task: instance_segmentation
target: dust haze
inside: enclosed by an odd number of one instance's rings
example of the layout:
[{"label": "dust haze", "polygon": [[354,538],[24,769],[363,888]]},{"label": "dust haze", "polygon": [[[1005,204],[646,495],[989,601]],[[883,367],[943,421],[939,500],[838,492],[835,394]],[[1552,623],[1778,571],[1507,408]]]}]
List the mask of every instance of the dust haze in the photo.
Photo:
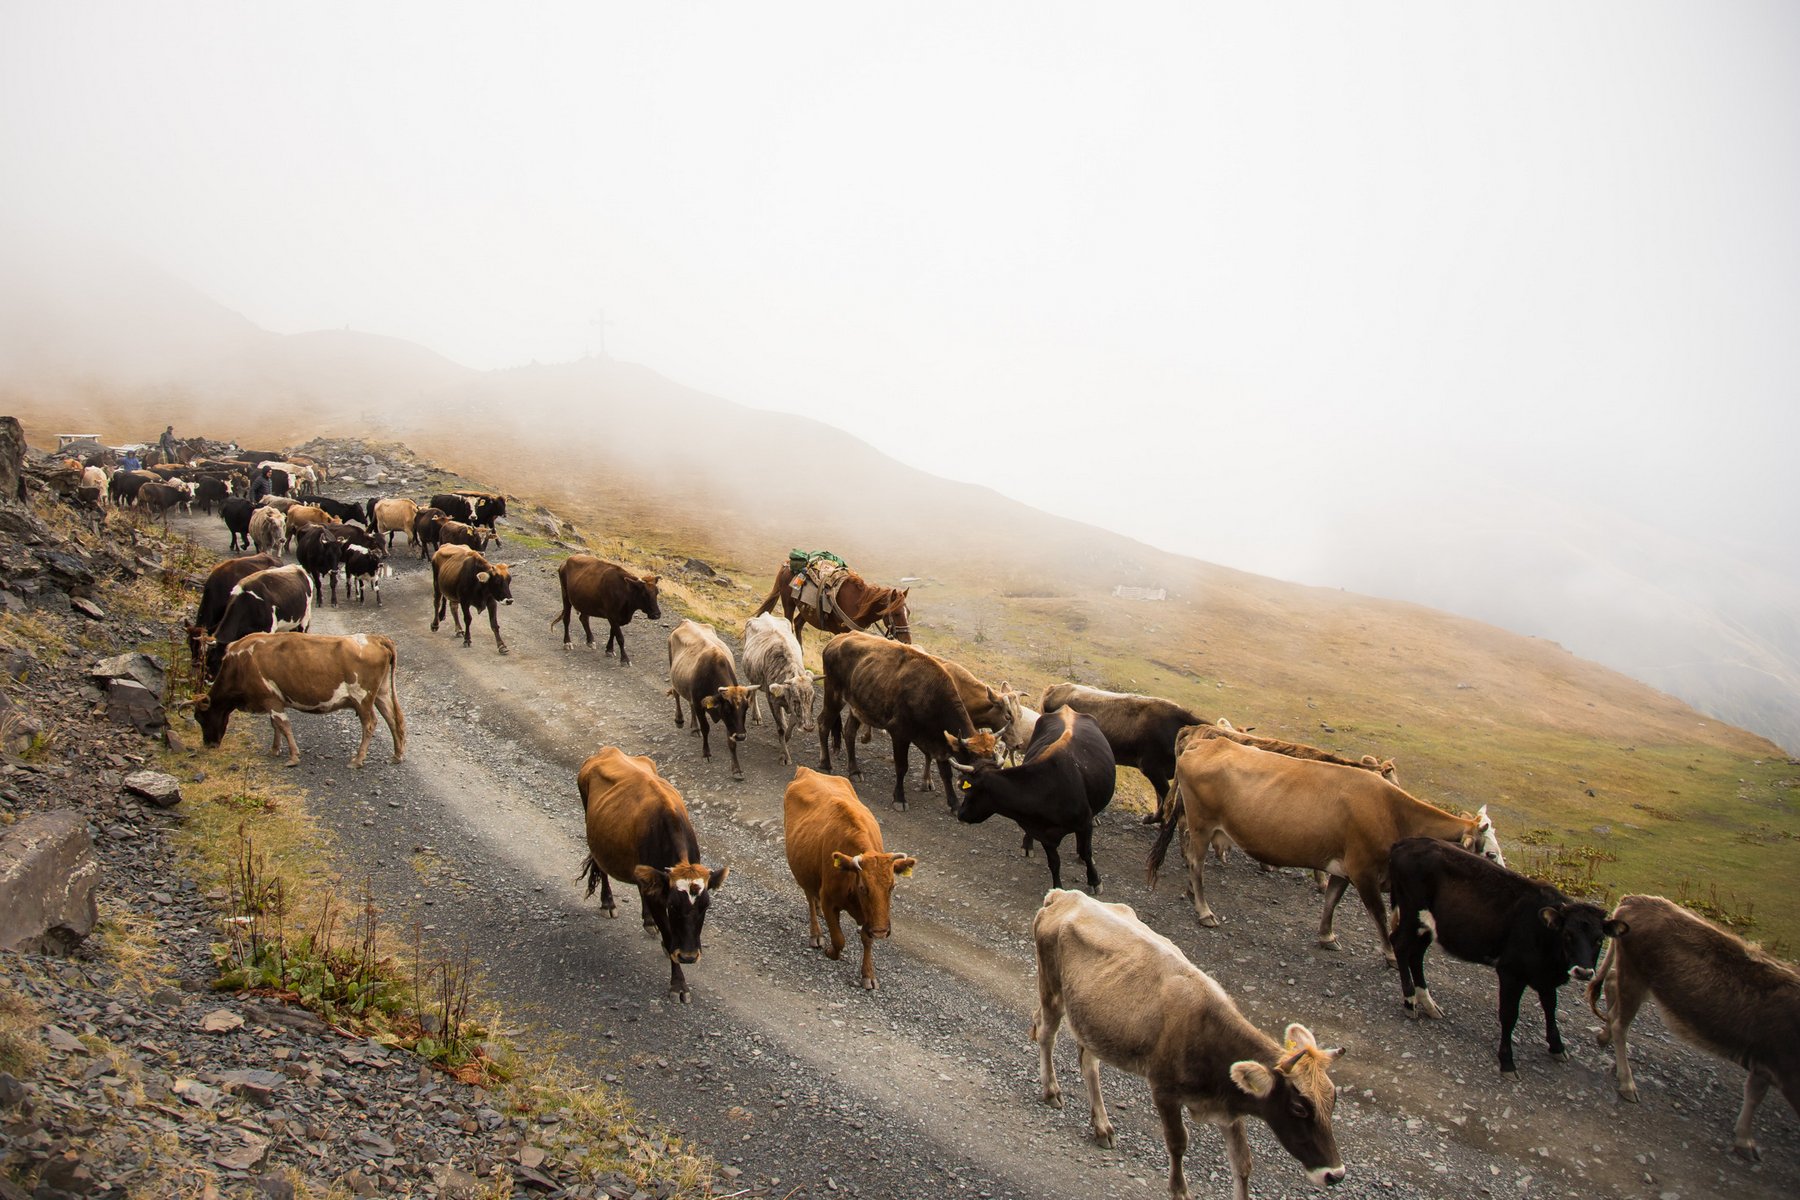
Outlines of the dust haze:
[{"label": "dust haze", "polygon": [[[1034,536],[982,489],[1173,552],[1285,579],[1417,601],[1560,642],[1792,748],[1800,747],[1800,481],[1790,463],[1800,421],[1800,16],[1789,5],[1361,6],[1352,11],[1030,5],[907,9],[553,6],[517,13],[437,6],[7,6],[0,10],[0,394],[102,397],[141,408],[144,438],[182,409],[229,429],[234,410],[310,404],[331,419],[468,437],[501,427],[613,472],[622,461],[785,542],[918,540],[980,512],[996,540]],[[1055,547],[1007,545],[1070,570],[1131,567],[1066,525]],[[971,486],[939,490],[907,467]]]}]

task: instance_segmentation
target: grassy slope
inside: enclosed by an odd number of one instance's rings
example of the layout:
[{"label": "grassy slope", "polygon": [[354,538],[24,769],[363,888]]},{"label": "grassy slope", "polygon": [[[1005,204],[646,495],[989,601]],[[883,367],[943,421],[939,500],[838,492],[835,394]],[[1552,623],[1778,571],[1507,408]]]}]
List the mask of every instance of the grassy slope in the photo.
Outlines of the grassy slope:
[{"label": "grassy slope", "polygon": [[[764,504],[677,496],[665,476],[595,461],[593,453],[445,423],[404,434],[416,451],[461,473],[546,504],[579,525],[600,551],[642,562],[700,556],[739,582],[735,589],[698,591],[670,578],[681,599],[728,623],[734,608],[748,616],[789,545],[825,540],[876,576],[920,575],[913,602],[918,640],[983,674],[1033,693],[1065,676],[1102,686],[1166,695],[1260,732],[1396,758],[1408,789],[1452,809],[1488,804],[1517,864],[1571,881],[1592,870],[1596,892],[1653,891],[1711,904],[1717,913],[1756,917],[1751,933],[1790,953],[1800,942],[1800,896],[1779,883],[1800,873],[1799,770],[1765,739],[1702,717],[1685,704],[1547,643],[1419,607],[1264,579],[1173,556],[1090,529],[1008,511],[961,524],[936,520],[926,535],[858,538],[855,512],[835,514],[830,534],[811,533],[773,486]],[[295,426],[234,416],[234,436],[286,444],[318,434],[370,434],[347,416]],[[1164,604],[1116,600],[1109,591],[1118,582],[1157,582],[1171,592]],[[1556,866],[1549,845],[1594,848],[1572,868]],[[95,411],[87,422],[100,428],[123,414]]]}]

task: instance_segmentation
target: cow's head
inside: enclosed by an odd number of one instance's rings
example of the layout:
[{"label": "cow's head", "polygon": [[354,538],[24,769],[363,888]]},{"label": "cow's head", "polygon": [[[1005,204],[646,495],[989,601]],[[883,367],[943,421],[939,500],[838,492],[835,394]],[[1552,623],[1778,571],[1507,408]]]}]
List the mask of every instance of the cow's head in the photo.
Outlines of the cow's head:
[{"label": "cow's head", "polygon": [[503,603],[510,606],[513,602],[510,585],[510,568],[503,564],[490,564],[490,569],[476,573],[475,579],[482,589],[482,594],[491,603]]},{"label": "cow's head", "polygon": [[630,599],[630,607],[627,611],[637,610],[650,620],[660,620],[661,615],[658,592],[660,577],[655,575],[640,577],[627,575],[627,585]]},{"label": "cow's head", "polygon": [[835,869],[851,876],[852,891],[863,916],[863,929],[873,938],[886,938],[890,932],[890,903],[896,878],[911,875],[917,861],[913,856],[881,852],[867,852],[853,856],[833,851],[832,859]]},{"label": "cow's head", "polygon": [[1542,907],[1538,915],[1548,935],[1556,941],[1560,958],[1567,963],[1574,979],[1586,981],[1592,978],[1604,937],[1618,937],[1624,930],[1622,923],[1608,919],[1605,910],[1591,903],[1572,901],[1558,905]]},{"label": "cow's head", "polygon": [[191,624],[186,626],[187,641],[190,652],[192,662],[197,665],[201,662],[207,646],[211,639],[209,633],[203,625]]},{"label": "cow's head", "polygon": [[956,776],[948,802],[959,821],[974,824],[983,822],[996,813],[996,780],[1002,769],[998,764],[999,746],[993,735],[984,730],[969,739],[961,739],[945,734],[953,750],[949,762]]},{"label": "cow's head", "polygon": [[215,703],[210,694],[193,702],[192,713],[202,732],[203,744],[209,748],[216,747],[220,744],[227,729],[230,716],[233,710],[229,704]]},{"label": "cow's head", "polygon": [[634,879],[646,898],[660,901],[666,912],[665,950],[674,961],[686,964],[698,962],[702,951],[701,932],[712,895],[722,887],[728,873],[728,867],[712,868],[683,862],[669,869],[639,865],[634,872]]},{"label": "cow's head", "polygon": [[753,689],[739,685],[717,687],[715,694],[703,697],[701,704],[708,717],[724,726],[732,743],[743,742],[745,735],[745,721],[753,695]]},{"label": "cow's head", "polygon": [[1473,823],[1460,840],[1460,844],[1466,849],[1479,854],[1504,868],[1506,863],[1485,804],[1472,819]]},{"label": "cow's head", "polygon": [[800,671],[786,681],[769,684],[767,690],[774,704],[785,709],[802,731],[813,731],[814,685],[812,676],[807,671]]},{"label": "cow's head", "polygon": [[1255,1060],[1236,1061],[1230,1068],[1231,1081],[1255,1103],[1255,1112],[1264,1119],[1283,1147],[1301,1164],[1314,1186],[1332,1186],[1342,1181],[1345,1172],[1332,1129],[1331,1120],[1337,1090],[1327,1071],[1344,1050],[1320,1048],[1307,1027],[1291,1023],[1285,1032],[1286,1044],[1273,1068]]}]

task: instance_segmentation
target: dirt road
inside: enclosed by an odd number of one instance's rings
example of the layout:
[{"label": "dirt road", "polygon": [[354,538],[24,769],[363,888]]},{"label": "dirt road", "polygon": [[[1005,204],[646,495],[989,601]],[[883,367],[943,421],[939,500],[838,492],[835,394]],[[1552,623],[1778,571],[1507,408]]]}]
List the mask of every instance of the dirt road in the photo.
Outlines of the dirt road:
[{"label": "dirt road", "polygon": [[[1034,994],[1028,924],[1050,881],[1041,856],[1022,859],[1013,825],[959,826],[936,794],[890,812],[891,769],[885,752],[865,754],[859,790],[882,821],[887,848],[918,855],[920,867],[896,892],[893,938],[877,947],[878,992],[858,989],[854,950],[834,964],[807,946],[806,907],[781,855],[781,793],[793,771],[781,763],[771,726],[753,727],[742,752],[746,779],[733,782],[725,755],[703,762],[697,738],[675,728],[666,689],[666,634],[681,614],[627,629],[633,665],[560,645],[553,557],[496,550],[491,557],[513,564],[515,604],[500,615],[512,654],[499,657],[483,622],[467,650],[448,630],[430,633],[428,566],[399,555],[381,606],[316,609],[314,632],[382,631],[396,640],[411,743],[405,764],[390,764],[379,732],[365,771],[347,769],[355,722],[347,715],[294,721],[304,760],[297,772],[356,875],[366,873],[397,920],[416,918],[447,944],[469,939],[496,999],[654,1115],[777,1196],[1155,1197],[1165,1194],[1166,1155],[1144,1085],[1107,1068],[1104,1082],[1119,1134],[1115,1150],[1095,1146],[1068,1038],[1058,1048],[1067,1109],[1039,1104],[1035,1049],[1026,1041]],[[1675,1044],[1648,1010],[1633,1029],[1642,1106],[1620,1104],[1576,986],[1563,991],[1562,1026],[1574,1060],[1549,1060],[1533,1005],[1520,1020],[1518,1079],[1506,1082],[1495,1065],[1494,973],[1431,956],[1432,990],[1449,1019],[1428,1025],[1407,1020],[1366,918],[1353,902],[1340,911],[1343,954],[1313,948],[1318,902],[1299,873],[1262,875],[1240,858],[1218,872],[1213,899],[1224,926],[1201,930],[1171,874],[1154,894],[1141,881],[1150,835],[1131,813],[1106,812],[1094,839],[1107,899],[1128,902],[1220,981],[1265,1031],[1302,1020],[1328,1045],[1346,1045],[1336,1129],[1350,1175],[1336,1193],[1351,1196],[1789,1196],[1800,1194],[1800,1125],[1773,1093],[1757,1122],[1766,1162],[1752,1167],[1727,1154],[1743,1073]],[[640,933],[635,893],[621,892],[620,919],[606,920],[575,878],[585,850],[575,768],[606,743],[653,756],[690,803],[707,863],[733,868],[708,920],[705,958],[687,971],[694,1003],[669,1003],[661,947]],[[1252,1125],[1257,1197],[1311,1194],[1304,1177],[1262,1126]],[[1188,1156],[1196,1196],[1230,1194],[1220,1138],[1198,1130]],[[215,518],[186,519],[189,533],[224,555],[226,532]],[[816,739],[796,734],[797,760],[816,762]]]}]

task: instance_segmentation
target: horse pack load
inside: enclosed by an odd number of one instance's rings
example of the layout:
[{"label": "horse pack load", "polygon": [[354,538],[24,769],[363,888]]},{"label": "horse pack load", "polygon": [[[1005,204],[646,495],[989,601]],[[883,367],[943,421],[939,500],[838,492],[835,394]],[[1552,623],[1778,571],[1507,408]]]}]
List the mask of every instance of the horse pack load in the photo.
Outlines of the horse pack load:
[{"label": "horse pack load", "polygon": [[842,616],[836,602],[837,589],[849,575],[849,568],[843,559],[829,551],[804,551],[796,549],[790,551],[789,561],[792,577],[788,589],[796,601],[824,612],[835,613]]}]

